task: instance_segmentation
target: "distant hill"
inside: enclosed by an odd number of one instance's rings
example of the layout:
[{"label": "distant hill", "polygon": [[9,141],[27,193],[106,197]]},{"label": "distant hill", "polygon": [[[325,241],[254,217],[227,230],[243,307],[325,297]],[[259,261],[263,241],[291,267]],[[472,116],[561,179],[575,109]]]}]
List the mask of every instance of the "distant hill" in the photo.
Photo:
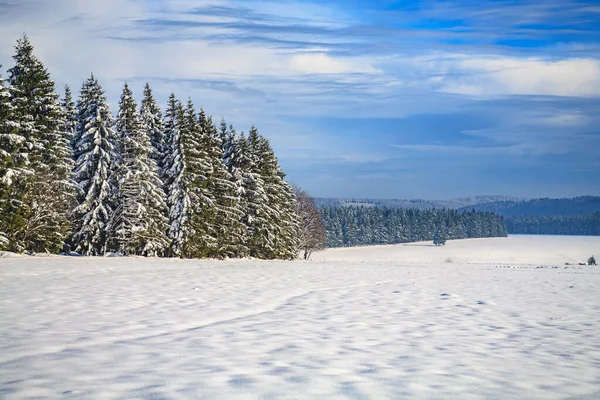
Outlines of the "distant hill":
[{"label": "distant hill", "polygon": [[582,196],[570,198],[546,198],[526,199],[503,196],[474,196],[447,200],[395,199],[315,198],[318,207],[342,207],[353,206],[416,209],[455,209],[459,211],[472,211],[491,212],[503,216],[509,234],[546,234],[579,235],[600,235],[600,196]]},{"label": "distant hill", "polygon": [[542,198],[518,201],[504,200],[464,206],[460,210],[468,211],[474,209],[477,211],[486,211],[496,213],[506,217],[529,216],[558,216],[577,215],[592,214],[600,211],[600,197],[594,196],[582,196],[571,198],[560,198],[556,199],[548,198]]},{"label": "distant hill", "polygon": [[507,202],[514,202],[524,200],[521,198],[491,195],[481,196],[466,197],[447,200],[400,199],[372,199],[350,198],[314,198],[315,202],[318,207],[355,206],[373,207],[374,206],[390,208],[423,209],[441,208],[456,209],[472,206],[477,206],[490,203]]}]

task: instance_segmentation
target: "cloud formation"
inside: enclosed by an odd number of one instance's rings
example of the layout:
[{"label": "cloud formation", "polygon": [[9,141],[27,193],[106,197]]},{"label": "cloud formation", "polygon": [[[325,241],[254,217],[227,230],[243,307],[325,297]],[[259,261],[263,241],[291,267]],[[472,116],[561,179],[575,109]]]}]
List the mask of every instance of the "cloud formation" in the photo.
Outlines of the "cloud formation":
[{"label": "cloud formation", "polygon": [[[550,2],[505,0],[459,1],[428,0],[416,3],[358,1],[258,0],[106,0],[98,3],[73,0],[0,0],[0,64],[11,67],[12,45],[26,31],[59,86],[69,83],[75,89],[93,71],[103,84],[112,103],[116,104],[123,82],[129,82],[140,91],[144,82],[149,80],[163,104],[172,90],[182,99],[189,97],[217,118],[224,116],[242,131],[254,123],[272,141],[290,177],[318,195],[331,194],[329,188],[338,188],[338,195],[351,194],[336,182],[345,182],[355,195],[401,197],[448,196],[423,185],[445,170],[455,182],[455,195],[478,190],[475,182],[456,178],[474,165],[491,174],[505,169],[499,159],[523,169],[522,177],[548,167],[548,157],[562,157],[563,168],[587,170],[577,156],[598,145],[597,110],[600,104],[600,45],[596,27],[600,25],[600,10],[593,0],[562,0]],[[553,194],[545,184],[543,195],[600,192],[600,187],[584,174],[581,181],[557,180]],[[402,180],[403,193],[394,194],[389,186],[389,175]],[[482,192],[506,188],[501,173]],[[510,195],[532,187],[530,182],[521,181]]]}]

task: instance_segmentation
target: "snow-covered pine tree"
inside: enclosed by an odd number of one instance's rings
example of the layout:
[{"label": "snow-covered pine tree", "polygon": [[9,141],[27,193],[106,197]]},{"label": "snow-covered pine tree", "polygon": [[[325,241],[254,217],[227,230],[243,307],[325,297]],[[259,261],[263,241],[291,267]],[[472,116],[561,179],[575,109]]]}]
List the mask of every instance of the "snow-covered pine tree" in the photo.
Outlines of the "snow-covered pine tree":
[{"label": "snow-covered pine tree", "polygon": [[184,112],[181,104],[172,92],[170,96],[164,118],[164,125],[165,148],[162,172],[163,180],[167,189],[167,202],[169,210],[169,227],[168,236],[170,244],[168,256],[185,258],[185,248],[189,235],[189,222],[190,200],[184,175],[186,167],[186,156],[183,145],[182,136],[182,130],[184,122]]},{"label": "snow-covered pine tree", "polygon": [[63,113],[64,125],[64,137],[68,142],[71,149],[73,148],[73,141],[76,130],[77,124],[77,111],[75,103],[72,97],[72,93],[69,86],[67,84],[65,87],[65,93],[61,103]]},{"label": "snow-covered pine tree", "polygon": [[166,143],[164,135],[164,130],[161,111],[154,98],[150,85],[146,83],[144,88],[143,97],[140,108],[140,119],[146,130],[147,136],[149,137],[152,148],[150,155],[159,172],[163,169],[164,158],[166,147]]},{"label": "snow-covered pine tree", "polygon": [[69,210],[73,196],[70,175],[72,167],[70,160],[70,149],[65,139],[63,115],[54,86],[49,74],[43,64],[33,53],[33,46],[27,37],[23,36],[16,44],[15,65],[9,71],[11,101],[14,108],[14,116],[29,152],[28,157],[33,172],[23,194],[23,203],[25,211],[25,227],[17,234],[19,246],[26,250],[36,252],[57,252],[62,246],[70,229]]},{"label": "snow-covered pine tree", "polygon": [[212,165],[203,144],[206,133],[196,114],[194,106],[190,98],[184,111],[184,117],[182,133],[182,137],[186,163],[184,173],[184,178],[190,199],[189,237],[185,249],[185,258],[201,258],[208,257],[215,252],[218,246],[216,228],[214,223],[216,212],[216,207],[213,195],[208,188],[208,179],[212,172]]},{"label": "snow-covered pine tree", "polygon": [[[227,124],[224,118],[222,118],[220,124],[218,134],[219,139],[223,156],[225,156],[227,145],[228,147],[229,138],[231,133],[228,129],[228,128]],[[224,163],[225,162],[225,158],[223,158]]]},{"label": "snow-covered pine tree", "polygon": [[[234,186],[238,200],[238,208],[241,214],[242,232],[242,238],[238,247],[238,257],[243,257],[249,255],[249,249],[251,234],[250,228],[252,219],[251,214],[254,210],[258,209],[258,204],[254,204],[254,194],[252,187],[256,182],[251,171],[252,162],[247,141],[243,133],[239,136],[237,136],[235,129],[230,125],[226,135],[225,143],[223,145],[224,152],[223,157],[224,162]],[[247,194],[246,189],[251,190],[251,192]],[[249,203],[250,199],[253,203]],[[252,208],[249,204],[253,204]]]},{"label": "snow-covered pine tree", "polygon": [[207,191],[213,199],[215,208],[212,223],[217,243],[217,247],[208,255],[213,258],[238,257],[246,254],[246,249],[243,243],[245,239],[245,227],[242,222],[243,212],[239,206],[238,188],[223,161],[222,143],[217,129],[213,122],[211,117],[206,117],[204,110],[200,110],[199,121],[203,135],[202,145],[205,150],[207,158],[211,166],[211,173],[207,178]]},{"label": "snow-covered pine tree", "polygon": [[4,83],[2,76],[0,74],[0,249],[7,250],[20,250],[15,242],[15,234],[23,229],[25,223],[22,199],[25,188],[26,177],[32,173],[27,167],[27,150],[25,146],[26,139],[19,131],[19,124],[14,121],[13,107],[10,101],[10,94]]},{"label": "snow-covered pine tree", "polygon": [[239,207],[243,214],[242,221],[245,227],[245,238],[243,242],[246,250],[246,255],[250,255],[256,257],[261,257],[256,251],[258,239],[260,236],[261,229],[265,224],[265,213],[263,209],[268,201],[263,186],[263,182],[259,173],[255,172],[254,167],[257,162],[250,148],[249,142],[242,131],[241,136],[236,136],[235,131],[230,127],[230,133],[228,140],[227,150],[224,156],[233,181],[236,185],[237,191],[240,198],[239,203]]},{"label": "snow-covered pine tree", "polygon": [[116,144],[117,138],[114,127],[115,122],[105,98],[103,89],[93,75],[83,84],[77,106],[78,110],[78,123],[74,141],[75,179],[79,187],[78,205],[74,208],[75,223],[72,241],[77,251],[85,255],[102,255],[106,252],[107,225],[113,213],[111,198],[115,192],[115,188],[111,184],[111,180],[117,160]]},{"label": "snow-covered pine tree", "polygon": [[119,140],[120,163],[115,173],[116,194],[114,203],[115,207],[108,229],[108,249],[124,255],[160,256],[164,254],[168,244],[166,233],[168,228],[168,221],[165,215],[166,209],[165,195],[154,162],[150,157],[153,149],[147,134],[147,127],[141,120],[136,108],[136,104],[130,89],[125,83],[119,105],[119,111],[116,122],[116,129]]},{"label": "snow-covered pine tree", "polygon": [[247,226],[248,238],[248,246],[250,250],[250,255],[257,258],[266,259],[276,259],[275,236],[277,234],[276,223],[278,217],[277,210],[272,208],[267,194],[265,188],[265,184],[261,170],[262,165],[260,158],[263,155],[260,153],[259,142],[260,137],[254,125],[250,130],[247,139],[240,144],[246,146],[241,151],[247,155],[250,164],[245,170],[243,175],[244,191],[244,196],[247,206],[245,222]]},{"label": "snow-covered pine tree", "polygon": [[296,200],[292,187],[284,181],[285,175],[280,167],[268,140],[257,133],[256,128],[252,127],[249,136],[251,147],[256,156],[257,163],[256,167],[261,176],[265,193],[268,200],[264,209],[266,213],[265,217],[266,221],[264,228],[263,240],[257,250],[263,254],[261,258],[294,259],[298,257],[298,238],[299,222],[296,213]]}]

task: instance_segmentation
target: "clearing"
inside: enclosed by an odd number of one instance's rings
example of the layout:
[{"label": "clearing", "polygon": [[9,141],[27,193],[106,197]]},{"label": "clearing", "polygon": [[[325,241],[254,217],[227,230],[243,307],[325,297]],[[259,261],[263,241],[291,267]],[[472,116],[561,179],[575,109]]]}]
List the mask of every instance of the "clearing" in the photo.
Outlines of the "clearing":
[{"label": "clearing", "polygon": [[600,398],[600,267],[568,265],[586,261],[593,253],[600,260],[600,237],[513,236],[508,238],[452,241],[439,248],[427,243],[329,250],[315,254],[312,262],[231,261],[11,256],[0,258],[0,398],[165,398],[248,399],[515,398]]}]

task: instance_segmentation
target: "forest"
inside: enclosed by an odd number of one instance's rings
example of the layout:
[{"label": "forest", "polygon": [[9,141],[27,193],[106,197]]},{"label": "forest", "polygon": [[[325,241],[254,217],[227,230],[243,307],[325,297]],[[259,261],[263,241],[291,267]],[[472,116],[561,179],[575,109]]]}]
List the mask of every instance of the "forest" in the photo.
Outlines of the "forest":
[{"label": "forest", "polygon": [[203,109],[197,110],[191,99],[181,103],[172,93],[163,115],[148,83],[138,106],[130,87],[125,83],[119,103],[117,116],[113,116],[102,87],[93,74],[82,85],[76,102],[67,86],[63,98],[57,94],[48,70],[34,53],[34,47],[25,34],[15,45],[14,64],[9,70],[6,82],[0,77],[0,250],[33,253],[42,252],[57,253],[61,251],[83,255],[103,255],[108,254],[201,258],[252,257],[268,259],[295,259],[301,247],[302,216],[298,214],[295,192],[288,183],[268,140],[253,126],[247,134],[239,134],[223,120],[217,125]]},{"label": "forest", "polygon": [[320,207],[327,235],[326,247],[342,247],[405,243],[432,240],[437,243],[442,243],[446,240],[491,237],[506,237],[507,233],[503,217],[493,213],[476,211],[462,212],[450,209],[408,209],[377,207],[351,206],[342,207]]},{"label": "forest", "polygon": [[541,216],[537,215],[509,217],[505,219],[508,232],[512,234],[531,234],[554,235],[571,235],[594,236],[600,236],[600,211],[592,214],[568,215],[559,215]]}]

